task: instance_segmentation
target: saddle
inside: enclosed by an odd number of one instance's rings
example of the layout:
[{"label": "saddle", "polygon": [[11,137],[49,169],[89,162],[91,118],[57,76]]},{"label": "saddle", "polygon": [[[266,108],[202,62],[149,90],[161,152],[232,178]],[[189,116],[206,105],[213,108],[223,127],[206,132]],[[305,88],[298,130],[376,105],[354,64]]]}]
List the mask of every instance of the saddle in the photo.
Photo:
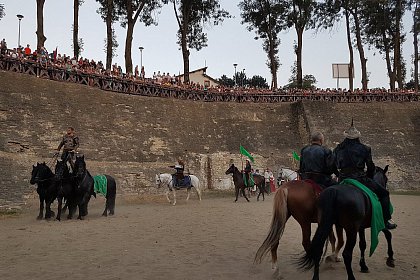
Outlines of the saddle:
[{"label": "saddle", "polygon": [[172,174],[173,186],[177,189],[185,188],[189,188],[192,186],[191,183],[191,178],[189,175],[175,174],[173,176]]}]

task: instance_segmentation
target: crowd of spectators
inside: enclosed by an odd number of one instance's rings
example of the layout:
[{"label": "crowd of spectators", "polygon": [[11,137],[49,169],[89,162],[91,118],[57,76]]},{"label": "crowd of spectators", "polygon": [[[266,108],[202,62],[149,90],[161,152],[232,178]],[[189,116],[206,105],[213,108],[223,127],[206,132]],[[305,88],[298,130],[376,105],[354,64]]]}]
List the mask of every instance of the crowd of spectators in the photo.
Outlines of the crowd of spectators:
[{"label": "crowd of spectators", "polygon": [[111,69],[106,70],[102,61],[97,61],[81,57],[77,58],[57,53],[57,49],[51,53],[47,51],[45,47],[42,47],[39,52],[35,49],[33,52],[29,44],[24,47],[9,49],[4,38],[0,43],[0,55],[3,57],[9,57],[24,62],[37,63],[44,67],[51,67],[65,70],[69,72],[72,71],[90,75],[100,75],[139,82],[144,82],[173,87],[180,87],[192,90],[199,90],[208,92],[221,94],[225,93],[241,95],[252,94],[291,95],[333,95],[337,94],[341,95],[352,94],[362,95],[367,94],[383,95],[397,92],[400,93],[413,93],[413,90],[401,90],[393,91],[383,88],[378,88],[365,90],[357,89],[352,91],[345,89],[326,89],[314,88],[308,89],[286,88],[281,88],[272,90],[267,88],[251,87],[247,86],[235,87],[229,87],[221,85],[215,86],[206,86],[193,82],[187,83],[183,83],[180,76],[175,74],[156,72],[150,78],[146,78],[144,66],[139,70],[138,64],[134,69],[134,73],[124,73],[121,66],[117,65],[116,63],[112,65]]}]

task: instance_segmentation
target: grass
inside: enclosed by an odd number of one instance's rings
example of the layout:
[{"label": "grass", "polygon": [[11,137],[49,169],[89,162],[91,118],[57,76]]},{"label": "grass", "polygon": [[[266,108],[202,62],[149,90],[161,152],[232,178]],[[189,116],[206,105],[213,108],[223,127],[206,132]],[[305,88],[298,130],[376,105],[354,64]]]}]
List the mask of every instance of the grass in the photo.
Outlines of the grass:
[{"label": "grass", "polygon": [[22,210],[16,209],[15,208],[5,209],[0,208],[0,218],[4,218],[17,217],[22,213]]},{"label": "grass", "polygon": [[407,195],[416,196],[420,196],[420,191],[415,190],[411,190],[405,191],[397,190],[395,191],[391,191],[390,193],[394,195]]}]

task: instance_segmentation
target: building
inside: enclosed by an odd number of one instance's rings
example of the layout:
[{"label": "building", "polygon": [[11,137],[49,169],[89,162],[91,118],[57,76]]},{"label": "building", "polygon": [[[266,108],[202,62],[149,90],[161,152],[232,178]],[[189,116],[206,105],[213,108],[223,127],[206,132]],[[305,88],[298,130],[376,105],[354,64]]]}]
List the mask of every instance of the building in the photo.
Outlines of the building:
[{"label": "building", "polygon": [[[215,79],[211,77],[206,74],[206,71],[208,67],[205,67],[189,72],[189,78],[191,83],[202,85],[207,88],[210,87],[215,87],[219,85],[219,82]],[[183,84],[184,78],[183,74],[177,76]]]}]

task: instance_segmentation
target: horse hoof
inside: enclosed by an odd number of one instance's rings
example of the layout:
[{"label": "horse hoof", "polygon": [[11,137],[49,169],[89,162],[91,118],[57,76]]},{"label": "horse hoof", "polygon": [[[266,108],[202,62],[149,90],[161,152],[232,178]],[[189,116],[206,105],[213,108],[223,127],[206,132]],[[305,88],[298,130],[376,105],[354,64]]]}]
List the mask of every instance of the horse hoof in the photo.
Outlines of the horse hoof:
[{"label": "horse hoof", "polygon": [[394,268],[395,266],[394,259],[392,259],[388,258],[386,263],[388,267],[390,267]]},{"label": "horse hoof", "polygon": [[367,268],[361,268],[361,273],[369,273],[369,269]]},{"label": "horse hoof", "polygon": [[36,220],[37,219],[38,220],[42,220],[43,218],[43,216],[37,216]]},{"label": "horse hoof", "polygon": [[329,255],[331,256],[327,256],[325,259],[325,263],[331,263],[336,261],[334,255]]}]

